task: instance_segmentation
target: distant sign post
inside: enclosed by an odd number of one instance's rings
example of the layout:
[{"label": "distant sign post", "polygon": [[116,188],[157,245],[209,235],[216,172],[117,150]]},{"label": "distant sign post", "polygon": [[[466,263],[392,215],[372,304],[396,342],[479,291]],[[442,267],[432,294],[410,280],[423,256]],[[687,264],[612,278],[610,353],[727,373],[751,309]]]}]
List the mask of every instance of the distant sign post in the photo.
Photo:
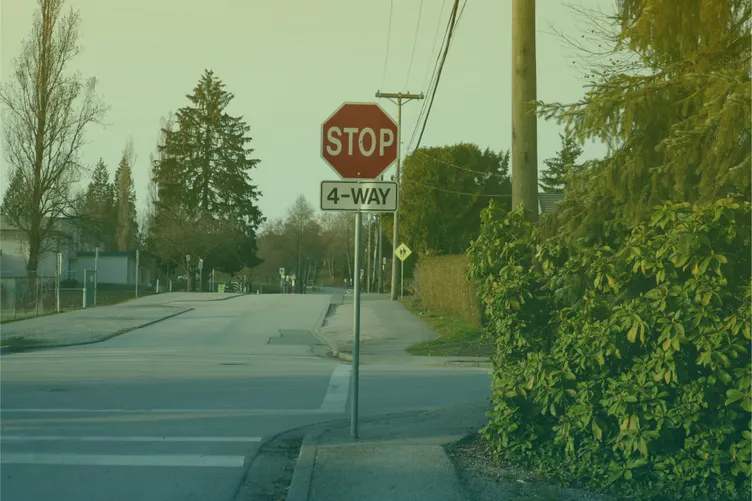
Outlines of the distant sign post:
[{"label": "distant sign post", "polygon": [[[394,212],[398,210],[398,187],[396,183],[375,180],[398,158],[398,128],[396,123],[379,105],[372,103],[344,103],[322,123],[321,156],[337,173],[343,181],[324,181],[321,185],[321,209],[327,211],[355,211],[354,260],[353,270],[361,270],[361,236],[363,212]],[[359,354],[360,332],[360,300],[362,273],[355,272],[353,279],[353,366],[351,405],[351,436],[358,439]]]},{"label": "distant sign post", "polygon": [[412,253],[408,246],[403,243],[401,243],[396,250],[397,257],[401,262],[401,273],[400,286],[401,288],[400,293],[400,297],[403,297],[404,291],[404,262]]}]

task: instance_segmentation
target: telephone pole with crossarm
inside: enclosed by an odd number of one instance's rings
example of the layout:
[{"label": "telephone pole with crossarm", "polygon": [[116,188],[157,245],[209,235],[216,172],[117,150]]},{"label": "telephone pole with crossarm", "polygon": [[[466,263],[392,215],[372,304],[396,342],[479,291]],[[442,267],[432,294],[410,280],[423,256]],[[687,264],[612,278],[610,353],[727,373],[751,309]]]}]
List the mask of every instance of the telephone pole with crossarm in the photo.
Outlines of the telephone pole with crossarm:
[{"label": "telephone pole with crossarm", "polygon": [[[403,104],[413,100],[420,100],[424,99],[423,93],[418,94],[404,93],[385,93],[377,91],[375,97],[388,99],[397,105],[397,124],[398,128],[397,157],[397,161],[395,181],[399,184],[401,180],[401,109]],[[399,209],[394,213],[393,236],[392,240],[393,248],[391,278],[391,300],[397,300],[398,296],[397,279],[398,281],[396,248],[399,246]]]}]

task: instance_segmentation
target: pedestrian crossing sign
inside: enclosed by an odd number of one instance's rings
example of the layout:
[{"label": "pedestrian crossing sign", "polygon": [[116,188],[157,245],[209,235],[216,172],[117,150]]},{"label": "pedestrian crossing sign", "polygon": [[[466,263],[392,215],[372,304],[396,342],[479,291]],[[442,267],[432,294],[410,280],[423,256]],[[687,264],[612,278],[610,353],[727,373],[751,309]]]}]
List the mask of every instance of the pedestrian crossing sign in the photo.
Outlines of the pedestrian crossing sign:
[{"label": "pedestrian crossing sign", "polygon": [[395,252],[398,258],[399,259],[404,262],[411,254],[412,252],[410,248],[403,243],[401,243],[397,248]]}]

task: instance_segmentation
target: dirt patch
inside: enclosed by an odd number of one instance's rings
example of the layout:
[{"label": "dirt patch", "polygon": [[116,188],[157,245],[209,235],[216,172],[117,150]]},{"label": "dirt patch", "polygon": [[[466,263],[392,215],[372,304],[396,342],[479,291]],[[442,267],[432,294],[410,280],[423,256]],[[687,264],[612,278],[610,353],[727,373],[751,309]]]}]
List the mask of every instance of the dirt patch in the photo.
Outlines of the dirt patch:
[{"label": "dirt patch", "polygon": [[454,465],[461,480],[473,501],[615,501],[616,498],[577,489],[559,487],[548,482],[536,474],[510,464],[499,463],[492,455],[484,441],[477,434],[447,447],[447,453]]},{"label": "dirt patch", "polygon": [[239,501],[285,501],[290,486],[305,433],[301,431],[286,434],[281,437],[274,439],[263,445],[254,458],[246,476],[234,500]]}]

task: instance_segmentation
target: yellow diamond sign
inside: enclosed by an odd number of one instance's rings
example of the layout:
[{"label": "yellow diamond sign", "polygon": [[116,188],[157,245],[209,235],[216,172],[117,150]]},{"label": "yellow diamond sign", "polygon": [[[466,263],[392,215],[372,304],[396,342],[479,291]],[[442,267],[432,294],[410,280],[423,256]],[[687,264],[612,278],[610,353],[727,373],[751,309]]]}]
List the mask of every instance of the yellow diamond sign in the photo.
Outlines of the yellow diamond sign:
[{"label": "yellow diamond sign", "polygon": [[410,248],[408,247],[403,243],[401,243],[397,248],[395,252],[396,252],[396,256],[403,262],[410,256],[412,252]]}]

